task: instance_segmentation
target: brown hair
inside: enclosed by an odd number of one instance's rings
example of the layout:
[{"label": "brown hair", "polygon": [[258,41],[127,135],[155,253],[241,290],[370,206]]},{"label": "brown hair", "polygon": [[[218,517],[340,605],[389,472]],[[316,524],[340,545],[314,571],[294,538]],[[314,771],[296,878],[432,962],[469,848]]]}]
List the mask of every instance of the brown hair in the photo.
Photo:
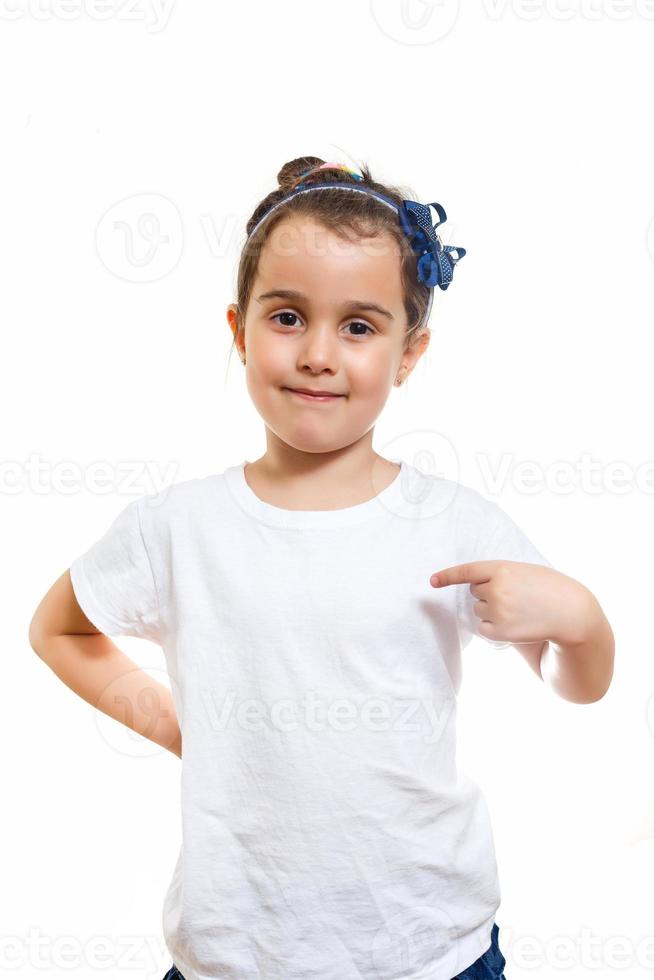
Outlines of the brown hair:
[{"label": "brown hair", "polygon": [[243,327],[261,252],[270,234],[278,223],[292,215],[309,216],[321,225],[344,239],[357,236],[374,237],[384,233],[391,235],[399,246],[401,261],[401,277],[404,293],[404,305],[408,324],[405,339],[405,350],[422,327],[429,303],[430,289],[417,279],[417,257],[400,225],[397,213],[371,195],[346,193],[331,189],[298,195],[276,209],[252,237],[251,232],[263,215],[301,183],[308,184],[326,181],[368,187],[385,195],[399,204],[404,199],[416,199],[414,192],[407,188],[385,185],[372,179],[368,166],[359,165],[363,180],[358,180],[346,171],[334,168],[317,169],[325,162],[318,157],[304,156],[285,163],[277,175],[278,186],[258,204],[247,223],[247,238],[240,257],[237,278],[237,306],[239,331]]}]

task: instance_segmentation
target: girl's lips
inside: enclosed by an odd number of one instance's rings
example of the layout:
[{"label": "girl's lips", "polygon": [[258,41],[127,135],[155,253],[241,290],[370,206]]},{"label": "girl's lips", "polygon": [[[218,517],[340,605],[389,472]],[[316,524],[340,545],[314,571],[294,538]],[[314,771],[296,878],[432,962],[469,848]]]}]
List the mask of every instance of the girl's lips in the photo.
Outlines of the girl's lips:
[{"label": "girl's lips", "polygon": [[344,396],[338,394],[328,395],[317,395],[305,393],[291,388],[286,388],[289,392],[302,399],[314,402],[330,402]]}]

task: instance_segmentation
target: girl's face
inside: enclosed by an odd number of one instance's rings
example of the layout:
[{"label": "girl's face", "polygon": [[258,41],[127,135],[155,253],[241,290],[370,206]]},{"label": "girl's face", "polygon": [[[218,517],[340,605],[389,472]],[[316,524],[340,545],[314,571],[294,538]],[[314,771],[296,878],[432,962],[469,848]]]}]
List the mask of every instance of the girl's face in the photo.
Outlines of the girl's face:
[{"label": "girl's face", "polygon": [[[427,347],[428,331],[408,350],[403,350],[407,325],[400,275],[400,252],[392,235],[346,242],[309,218],[295,218],[277,224],[262,250],[244,325],[236,340],[241,355],[246,357],[246,383],[255,406],[268,428],[287,444],[306,452],[330,452],[352,444],[372,428],[400,370],[404,379]],[[291,391],[298,388],[327,391],[339,396],[321,401],[301,397]],[[237,330],[236,305],[229,306],[228,319],[233,332]]]}]

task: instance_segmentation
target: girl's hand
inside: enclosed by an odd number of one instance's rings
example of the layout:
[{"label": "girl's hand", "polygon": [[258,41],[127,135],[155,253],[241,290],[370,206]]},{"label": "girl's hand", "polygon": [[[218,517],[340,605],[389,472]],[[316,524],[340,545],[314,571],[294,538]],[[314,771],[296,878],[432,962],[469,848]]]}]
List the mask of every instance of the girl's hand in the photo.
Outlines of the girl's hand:
[{"label": "girl's hand", "polygon": [[433,587],[470,583],[470,593],[479,600],[472,606],[480,621],[479,634],[492,640],[514,643],[526,643],[546,640],[563,645],[583,642],[587,632],[594,598],[591,592],[579,582],[547,566],[504,560],[482,560],[449,567],[434,573],[429,580]]}]

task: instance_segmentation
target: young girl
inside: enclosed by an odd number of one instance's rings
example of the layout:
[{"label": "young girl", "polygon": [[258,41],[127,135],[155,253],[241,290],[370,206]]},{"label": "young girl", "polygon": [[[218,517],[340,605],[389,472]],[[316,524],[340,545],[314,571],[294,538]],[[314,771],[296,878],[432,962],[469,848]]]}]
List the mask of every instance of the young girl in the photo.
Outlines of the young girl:
[{"label": "young girl", "polygon": [[[73,562],[61,586],[56,630],[43,602],[29,633],[40,654],[54,638],[102,641],[107,655],[120,656],[108,636],[139,636],[162,645],[173,685],[174,708],[150,736],[180,755],[183,841],[163,910],[164,937],[174,962],[166,980],[441,980],[504,977],[496,917],[500,896],[489,813],[477,785],[456,769],[455,728],[462,650],[475,634],[498,646],[511,643],[560,696],[582,704],[603,697],[612,675],[613,635],[596,598],[582,584],[554,570],[506,513],[472,488],[422,472],[405,460],[386,460],[372,449],[374,426],[392,387],[406,380],[429,342],[428,318],[435,288],[447,289],[464,248],[443,247],[431,211],[403,193],[340,165],[305,156],[283,166],[276,189],[255,208],[239,265],[237,301],[226,311],[250,395],[266,426],[266,450],[262,457],[134,499],[121,511],[103,537]],[[89,684],[69,669],[66,681],[88,698]],[[129,725],[143,731],[136,708]]]}]

